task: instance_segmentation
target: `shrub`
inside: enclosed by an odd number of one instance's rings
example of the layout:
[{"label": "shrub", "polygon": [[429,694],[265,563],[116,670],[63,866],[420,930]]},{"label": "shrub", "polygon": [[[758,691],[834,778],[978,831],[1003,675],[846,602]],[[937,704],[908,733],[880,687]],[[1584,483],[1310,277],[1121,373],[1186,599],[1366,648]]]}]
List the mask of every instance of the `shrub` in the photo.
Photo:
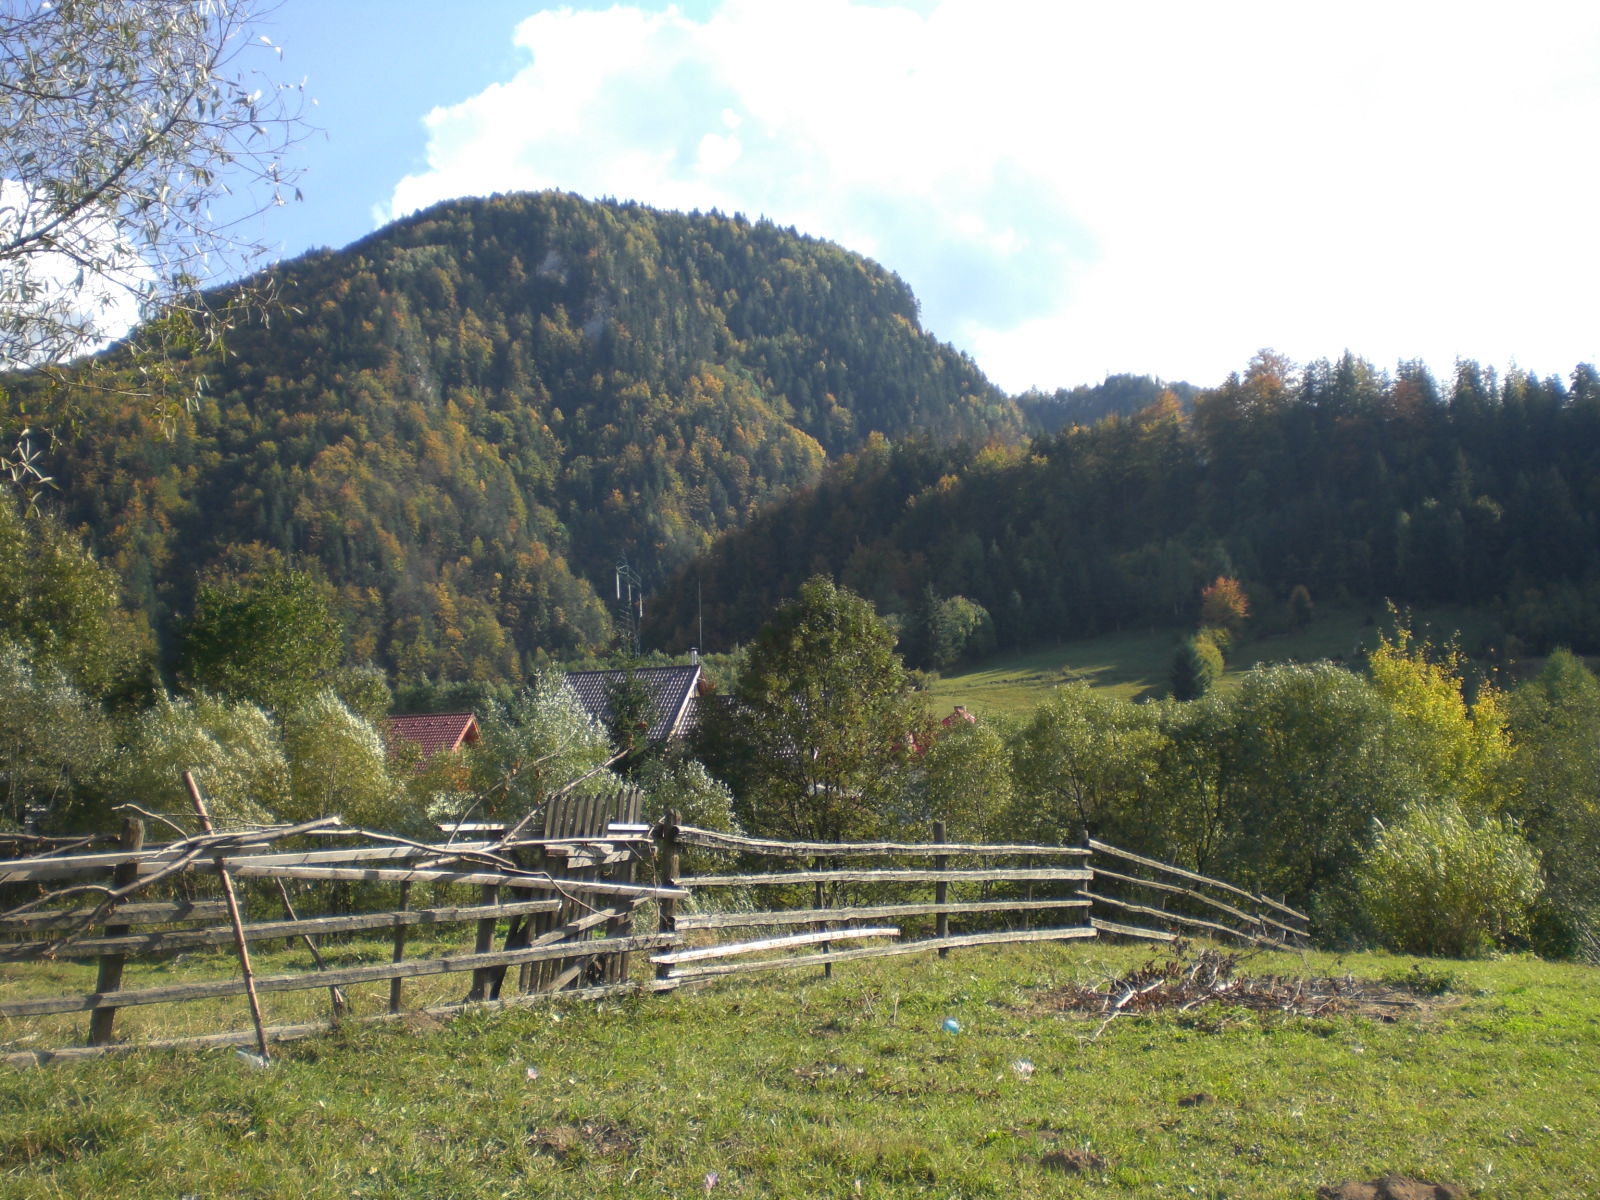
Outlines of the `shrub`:
[{"label": "shrub", "polygon": [[1205,695],[1222,675],[1224,664],[1222,653],[1211,639],[1203,635],[1196,635],[1185,642],[1176,653],[1170,672],[1171,693],[1174,698],[1183,701],[1195,700]]},{"label": "shrub", "polygon": [[153,810],[179,814],[185,821],[193,812],[183,778],[184,771],[192,771],[206,799],[212,819],[218,829],[235,829],[244,824],[273,822],[290,803],[289,769],[277,727],[260,707],[247,701],[224,699],[202,692],[188,698],[157,697],[156,703],[132,719],[126,731],[127,745],[120,762],[120,787],[128,797]]},{"label": "shrub", "polygon": [[1392,826],[1380,831],[1358,871],[1361,901],[1374,930],[1387,946],[1406,953],[1453,957],[1476,957],[1526,933],[1529,913],[1541,890],[1538,858],[1512,824],[1493,818],[1474,824],[1454,801],[1415,805]]}]

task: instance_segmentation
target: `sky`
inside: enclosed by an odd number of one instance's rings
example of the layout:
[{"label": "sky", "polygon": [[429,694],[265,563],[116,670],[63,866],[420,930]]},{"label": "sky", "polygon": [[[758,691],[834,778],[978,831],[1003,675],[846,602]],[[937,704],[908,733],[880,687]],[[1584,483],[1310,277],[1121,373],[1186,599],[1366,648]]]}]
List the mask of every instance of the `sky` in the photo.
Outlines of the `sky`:
[{"label": "sky", "polygon": [[1419,358],[1448,380],[1458,358],[1565,378],[1579,362],[1600,363],[1600,22],[1595,3],[1283,3],[1079,3],[1075,0],[728,0],[552,5],[526,0],[284,0],[258,26],[281,50],[281,75],[304,80],[316,129],[296,151],[303,201],[272,211],[261,233],[282,257],[357,240],[389,220],[450,197],[539,188],[770,219],[869,256],[900,275],[920,298],[924,328],[970,354],[1007,391],[1069,387],[1125,372],[1213,386],[1268,346],[1302,363],[1351,351],[1386,369]]}]

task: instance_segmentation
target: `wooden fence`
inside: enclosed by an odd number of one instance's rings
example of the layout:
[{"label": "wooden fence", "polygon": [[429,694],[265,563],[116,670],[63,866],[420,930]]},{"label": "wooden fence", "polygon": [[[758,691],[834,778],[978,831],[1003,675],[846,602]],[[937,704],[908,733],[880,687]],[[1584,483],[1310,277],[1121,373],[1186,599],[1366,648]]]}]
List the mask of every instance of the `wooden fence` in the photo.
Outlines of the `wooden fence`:
[{"label": "wooden fence", "polygon": [[1082,892],[1104,916],[1093,915],[1090,922],[1103,933],[1170,942],[1183,937],[1225,937],[1266,948],[1302,947],[1308,943],[1308,916],[1281,902],[1236,885],[1141,856],[1092,839],[1086,844],[1093,857],[1093,880]]},{"label": "wooden fence", "polygon": [[[1228,937],[1264,947],[1304,944],[1305,915],[1256,893],[1093,841],[1079,847],[947,843],[938,824],[929,843],[822,843],[769,841],[677,825],[671,814],[652,828],[640,823],[636,791],[604,797],[564,797],[546,807],[538,833],[487,825],[455,828],[451,840],[431,844],[363,835],[358,846],[331,844],[350,835],[331,822],[199,836],[148,849],[133,821],[116,852],[48,854],[0,862],[0,897],[31,888],[32,899],[0,903],[0,1048],[7,1063],[22,1065],[142,1046],[251,1045],[264,1062],[270,1042],[325,1031],[341,1021],[393,1019],[416,1011],[441,1016],[472,1006],[522,1005],[548,997],[670,990],[740,973],[832,967],[861,959],[1003,943],[1061,941],[1111,935],[1171,941],[1180,936]],[[119,1012],[151,1006],[226,1001],[242,996],[249,1002],[251,1029],[118,1041],[113,1024]],[[377,903],[369,909],[303,917],[291,901],[289,883],[318,884],[324,901],[340,886]],[[225,978],[126,981],[125,965],[161,972],[182,956],[209,954],[213,975],[228,948],[236,969]],[[15,970],[21,965],[95,967],[93,989],[38,994]],[[327,991],[328,1014],[269,1024],[260,998]],[[290,938],[310,953],[310,968],[256,974],[251,948]],[[464,996],[422,996],[406,1007],[407,983],[469,974]],[[436,942],[453,928],[467,944],[408,958],[407,939],[426,931]],[[59,1016],[89,1012],[86,1044],[37,1048],[26,1039],[75,1040]],[[633,919],[642,904],[656,908],[655,931],[636,932]],[[347,989],[387,986],[358,1012]],[[59,1022],[42,1033],[24,1023],[52,1017]],[[222,1009],[198,1019],[237,1023]],[[641,864],[654,871],[648,884],[634,880]],[[631,962],[635,953],[648,954],[650,971]],[[341,961],[328,963],[329,938]]]},{"label": "wooden fence", "polygon": [[[742,973],[809,967],[830,971],[839,962],[1011,942],[1065,941],[1107,934],[1169,942],[1184,936],[1224,937],[1267,948],[1304,945],[1308,918],[1286,905],[1235,886],[1093,841],[1084,846],[946,843],[937,821],[931,843],[826,843],[770,841],[672,825],[670,816],[654,830],[659,883],[687,890],[693,901],[665,900],[660,904],[661,930],[680,942],[651,956],[659,987]],[[683,851],[732,861],[733,871],[679,875]],[[1153,894],[1148,904],[1125,897]]]},{"label": "wooden fence", "polygon": [[[263,1061],[272,1041],[324,1031],[344,1019],[391,1019],[415,1011],[441,1016],[467,1006],[527,1003],[559,992],[598,995],[628,988],[629,954],[670,946],[676,939],[656,932],[635,934],[631,918],[642,904],[685,897],[681,890],[633,882],[635,861],[651,853],[649,836],[604,837],[610,825],[637,826],[639,794],[631,789],[608,797],[565,797],[549,805],[536,836],[514,831],[492,839],[423,843],[359,833],[362,845],[327,845],[349,834],[334,820],[240,832],[209,833],[146,849],[141,822],[129,821],[119,850],[107,853],[36,856],[0,862],[0,929],[0,1043],[10,1043],[3,1058],[14,1066],[126,1048],[113,1034],[116,1015],[128,1009],[247,998],[251,1029],[143,1040],[145,1046],[251,1045]],[[146,975],[171,976],[174,959],[231,947],[238,970],[229,977],[128,986],[123,970],[136,962]],[[17,1049],[19,1021],[88,1012],[87,1045]],[[304,918],[295,909],[287,883],[320,884],[323,897],[365,886],[375,909]],[[328,991],[328,1018],[269,1025],[261,1013],[262,996]],[[44,968],[94,965],[94,990],[34,995],[21,964]],[[295,939],[309,951],[313,968],[262,975],[253,970],[252,949],[279,939]],[[405,982],[469,974],[464,998],[406,1008]],[[459,929],[465,946],[408,958],[407,940],[424,929],[437,939]],[[354,1015],[346,990],[367,983],[388,988],[382,1012]],[[325,960],[329,937],[340,946],[381,960],[334,966]],[[280,850],[318,838],[327,848]]]}]

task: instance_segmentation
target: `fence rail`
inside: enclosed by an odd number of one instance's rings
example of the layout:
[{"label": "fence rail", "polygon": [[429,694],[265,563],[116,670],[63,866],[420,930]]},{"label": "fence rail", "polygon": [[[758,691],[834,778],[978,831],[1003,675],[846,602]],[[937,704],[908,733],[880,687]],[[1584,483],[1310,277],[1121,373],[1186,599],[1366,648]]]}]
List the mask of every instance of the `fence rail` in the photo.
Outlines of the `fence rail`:
[{"label": "fence rail", "polygon": [[[653,955],[659,985],[668,986],[745,973],[820,968],[827,974],[838,963],[917,953],[947,954],[953,948],[1022,941],[1069,940],[1097,935],[1084,918],[1093,901],[1072,891],[1092,879],[1086,847],[946,842],[939,822],[929,843],[778,841],[678,826],[670,813],[656,829],[659,884],[683,887],[694,894],[694,911],[674,900],[661,905],[662,931],[696,938],[697,948]],[[680,856],[690,849],[701,859],[731,860],[735,871],[678,875]],[[1034,858],[1067,859],[1071,865],[1032,866]],[[838,949],[835,945],[871,939],[882,944]],[[840,866],[843,859],[876,859],[880,862]],[[806,933],[776,933],[797,926],[810,927]],[[728,895],[738,895],[739,905],[729,910]],[[952,935],[952,918],[966,927]],[[952,888],[965,898],[951,900]]]},{"label": "fence rail", "polygon": [[[1280,901],[1221,880],[1130,852],[1090,838],[1087,847],[1098,860],[1106,858],[1143,868],[1148,876],[1138,876],[1093,863],[1093,883],[1080,892],[1094,904],[1115,910],[1118,921],[1096,916],[1091,919],[1103,932],[1162,941],[1176,940],[1177,928],[1233,938],[1255,945],[1269,947],[1304,945],[1309,938],[1309,917]],[[1156,927],[1126,924],[1120,918],[1125,914],[1152,922]],[[1143,904],[1131,898],[1130,894],[1150,901]],[[1225,899],[1207,892],[1221,892]],[[1152,901],[1144,893],[1155,893]]]}]

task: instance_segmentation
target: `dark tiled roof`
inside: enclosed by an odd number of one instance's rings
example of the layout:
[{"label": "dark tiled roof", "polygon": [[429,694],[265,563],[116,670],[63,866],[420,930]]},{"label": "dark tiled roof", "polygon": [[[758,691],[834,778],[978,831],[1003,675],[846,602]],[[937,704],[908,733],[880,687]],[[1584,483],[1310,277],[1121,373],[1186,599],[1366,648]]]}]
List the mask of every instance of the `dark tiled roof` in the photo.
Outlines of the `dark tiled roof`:
[{"label": "dark tiled roof", "polygon": [[[646,736],[649,741],[658,741],[685,736],[693,727],[701,674],[700,665],[636,668],[632,674],[648,691],[654,704],[654,714]],[[566,672],[565,681],[591,716],[603,724],[608,724],[610,715],[608,689],[615,682],[624,679],[629,672],[623,669]]]},{"label": "dark tiled roof", "polygon": [[453,751],[478,740],[479,730],[475,715],[470,712],[432,714],[412,714],[389,717],[387,723],[387,740],[392,752],[396,742],[403,739],[420,746],[424,762],[440,750]]}]

